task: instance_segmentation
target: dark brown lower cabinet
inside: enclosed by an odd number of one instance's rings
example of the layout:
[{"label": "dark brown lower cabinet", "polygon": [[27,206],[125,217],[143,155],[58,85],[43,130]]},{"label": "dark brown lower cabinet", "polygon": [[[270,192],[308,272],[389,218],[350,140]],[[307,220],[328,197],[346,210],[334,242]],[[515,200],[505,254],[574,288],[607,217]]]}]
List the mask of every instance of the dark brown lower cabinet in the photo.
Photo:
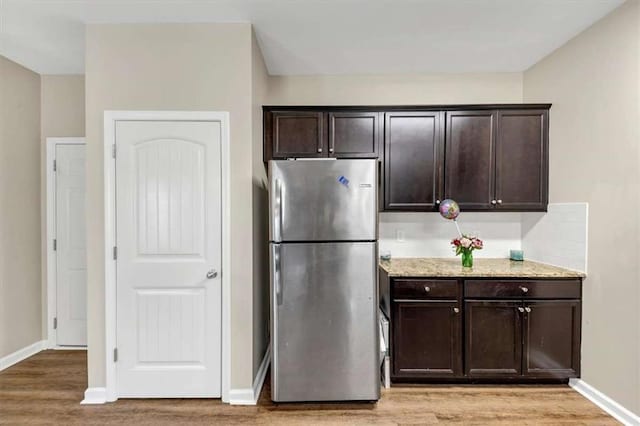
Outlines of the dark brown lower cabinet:
[{"label": "dark brown lower cabinet", "polygon": [[528,377],[547,378],[563,378],[578,377],[580,373],[580,334],[581,316],[580,301],[574,300],[560,301],[529,301],[524,304],[525,311],[523,357],[523,375]]},{"label": "dark brown lower cabinet", "polygon": [[462,374],[462,353],[461,346],[462,316],[458,301],[403,301],[394,303],[393,326],[393,376],[397,378],[419,377],[424,378],[439,378],[456,377]]},{"label": "dark brown lower cabinet", "polygon": [[466,331],[465,357],[466,373],[467,377],[509,377],[521,374],[522,363],[522,316],[518,309],[523,309],[520,301],[465,301]]},{"label": "dark brown lower cabinet", "polygon": [[497,382],[563,382],[580,375],[581,313],[581,279],[474,279],[462,280],[435,278],[388,278],[383,273],[381,281],[381,305],[387,314],[391,311],[391,341],[392,380],[403,381]]}]

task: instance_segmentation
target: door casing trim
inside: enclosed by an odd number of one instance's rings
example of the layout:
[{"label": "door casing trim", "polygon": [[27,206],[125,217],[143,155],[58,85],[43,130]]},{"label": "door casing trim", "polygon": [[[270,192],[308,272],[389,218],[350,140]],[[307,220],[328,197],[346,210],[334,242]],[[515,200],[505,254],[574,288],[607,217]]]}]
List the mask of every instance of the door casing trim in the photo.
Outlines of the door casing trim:
[{"label": "door casing trim", "polygon": [[[45,162],[46,196],[45,202],[46,208],[46,221],[45,225],[46,229],[43,235],[43,243],[46,248],[46,280],[45,284],[47,297],[44,315],[46,325],[44,329],[46,333],[45,340],[45,348],[62,349],[67,347],[57,345],[57,334],[54,328],[54,318],[57,313],[57,288],[56,253],[53,249],[53,241],[56,237],[56,174],[53,168],[53,162],[56,157],[56,145],[85,145],[85,137],[48,137],[46,140],[46,164]],[[76,349],[79,347],[71,347]]]},{"label": "door casing trim", "polygon": [[230,226],[230,148],[229,113],[218,111],[104,111],[104,142],[103,146],[104,176],[104,219],[105,229],[104,264],[105,300],[105,372],[106,402],[117,401],[116,364],[113,360],[113,350],[116,346],[116,263],[112,255],[112,249],[116,244],[116,211],[115,188],[116,184],[115,159],[112,155],[113,146],[116,142],[115,127],[117,121],[196,121],[219,122],[221,127],[221,170],[222,246],[222,266],[221,277],[222,281],[221,362],[221,394],[223,403],[229,400],[230,374],[230,309],[231,305],[230,292],[230,249],[231,245]]}]

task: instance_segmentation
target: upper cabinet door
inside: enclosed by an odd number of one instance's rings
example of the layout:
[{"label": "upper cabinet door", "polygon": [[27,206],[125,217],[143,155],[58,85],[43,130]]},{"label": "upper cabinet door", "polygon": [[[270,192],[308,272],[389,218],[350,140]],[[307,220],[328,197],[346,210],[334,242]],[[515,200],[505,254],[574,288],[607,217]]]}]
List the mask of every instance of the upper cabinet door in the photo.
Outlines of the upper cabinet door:
[{"label": "upper cabinet door", "polygon": [[501,110],[498,114],[498,126],[496,144],[496,187],[495,198],[497,202],[496,208],[511,210],[546,210],[548,199],[548,110]]},{"label": "upper cabinet door", "polygon": [[446,133],[445,198],[455,199],[462,209],[481,210],[490,209],[494,204],[494,154],[496,119],[497,114],[496,110],[476,110],[472,111],[451,111],[446,113]]},{"label": "upper cabinet door", "polygon": [[442,171],[443,146],[442,113],[438,111],[426,111],[424,112],[393,112],[385,114],[385,150],[384,155],[385,171],[384,210],[432,211],[436,209],[442,192]]},{"label": "upper cabinet door", "polygon": [[377,158],[379,149],[380,127],[379,112],[329,112],[328,117],[329,134],[328,137],[328,149],[330,157],[347,158]]},{"label": "upper cabinet door", "polygon": [[[266,140],[267,154],[266,159],[325,157],[326,153],[324,113],[313,111],[276,111],[271,113],[271,117],[266,117],[271,129],[271,141]],[[272,150],[269,157],[269,147]]]}]

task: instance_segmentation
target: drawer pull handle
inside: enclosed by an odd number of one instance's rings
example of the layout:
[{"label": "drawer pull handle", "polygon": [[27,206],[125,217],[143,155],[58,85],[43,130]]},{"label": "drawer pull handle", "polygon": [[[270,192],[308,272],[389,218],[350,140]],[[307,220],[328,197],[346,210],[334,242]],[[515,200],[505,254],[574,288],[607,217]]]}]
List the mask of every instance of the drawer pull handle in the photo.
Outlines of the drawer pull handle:
[{"label": "drawer pull handle", "polygon": [[528,313],[531,312],[531,308],[529,307],[525,307],[525,311]]},{"label": "drawer pull handle", "polygon": [[425,285],[424,288],[425,292],[429,293],[431,291],[430,287]]},{"label": "drawer pull handle", "polygon": [[457,314],[458,313],[460,312],[459,308],[455,307],[453,308],[453,312]]},{"label": "drawer pull handle", "polygon": [[529,289],[526,287],[520,287],[523,293],[528,293]]},{"label": "drawer pull handle", "polygon": [[518,311],[522,313],[526,310],[522,307],[518,307]]}]

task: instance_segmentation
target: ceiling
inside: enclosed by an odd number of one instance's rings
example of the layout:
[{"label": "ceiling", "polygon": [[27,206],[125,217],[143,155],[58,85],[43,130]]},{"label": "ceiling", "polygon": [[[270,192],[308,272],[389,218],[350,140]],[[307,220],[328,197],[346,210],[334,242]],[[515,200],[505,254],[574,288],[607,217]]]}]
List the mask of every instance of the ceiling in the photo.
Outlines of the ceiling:
[{"label": "ceiling", "polygon": [[84,29],[86,23],[196,22],[251,22],[254,26],[269,72],[274,75],[372,73],[472,72],[523,71],[621,4],[625,0],[0,0],[0,54],[42,74],[76,74],[84,72]]}]

